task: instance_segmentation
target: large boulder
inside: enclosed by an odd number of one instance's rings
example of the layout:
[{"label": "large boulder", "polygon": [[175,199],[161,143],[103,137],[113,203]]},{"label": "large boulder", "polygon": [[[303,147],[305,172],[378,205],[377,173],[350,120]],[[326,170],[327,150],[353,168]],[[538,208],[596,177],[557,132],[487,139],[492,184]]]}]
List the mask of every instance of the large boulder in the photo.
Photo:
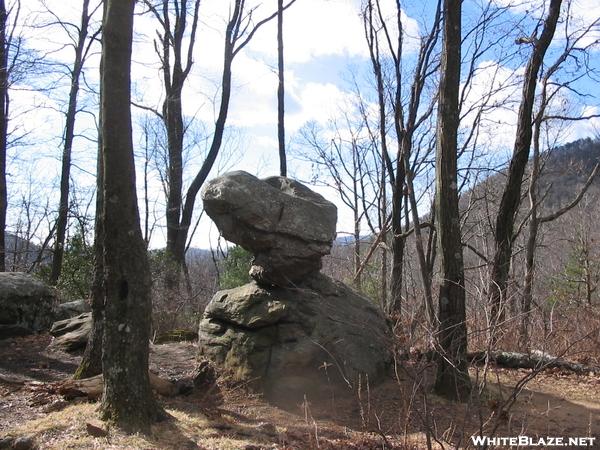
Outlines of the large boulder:
[{"label": "large boulder", "polygon": [[57,302],[56,291],[30,274],[19,272],[5,272],[0,274],[0,335],[8,338],[10,334],[5,330],[20,330],[18,334],[23,334],[24,331],[37,332],[48,330],[54,321],[54,308]]},{"label": "large boulder", "polygon": [[287,286],[299,281],[309,274],[320,271],[321,265],[321,258],[329,252],[336,233],[337,210],[335,205],[300,183],[284,177],[272,177],[261,180],[246,172],[235,171],[214,179],[205,185],[202,194],[205,210],[216,224],[224,237],[228,240],[240,245],[254,254],[253,266],[250,271],[251,276],[261,284]]},{"label": "large boulder", "polygon": [[375,383],[382,378],[391,360],[391,335],[385,318],[377,306],[345,285],[320,274],[313,274],[293,288],[273,287],[261,287],[256,281],[234,289],[218,292],[208,305],[199,327],[200,354],[232,371],[234,379],[250,382],[272,400],[301,399],[304,394],[321,395],[331,389],[355,387],[359,381]]}]

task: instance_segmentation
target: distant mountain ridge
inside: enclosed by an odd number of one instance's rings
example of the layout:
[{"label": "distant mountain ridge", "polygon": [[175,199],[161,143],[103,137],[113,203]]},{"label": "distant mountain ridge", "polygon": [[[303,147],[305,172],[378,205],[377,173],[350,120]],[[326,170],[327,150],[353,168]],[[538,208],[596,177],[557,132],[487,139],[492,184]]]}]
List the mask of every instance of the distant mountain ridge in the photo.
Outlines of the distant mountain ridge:
[{"label": "distant mountain ridge", "polygon": [[[588,179],[595,166],[600,163],[600,141],[587,138],[575,141],[555,149],[542,155],[543,160],[543,168],[541,179],[540,193],[549,190],[543,203],[544,208],[561,206],[570,201],[576,196],[581,188]],[[587,196],[597,196],[600,192],[600,176],[597,175],[589,189]]]}]

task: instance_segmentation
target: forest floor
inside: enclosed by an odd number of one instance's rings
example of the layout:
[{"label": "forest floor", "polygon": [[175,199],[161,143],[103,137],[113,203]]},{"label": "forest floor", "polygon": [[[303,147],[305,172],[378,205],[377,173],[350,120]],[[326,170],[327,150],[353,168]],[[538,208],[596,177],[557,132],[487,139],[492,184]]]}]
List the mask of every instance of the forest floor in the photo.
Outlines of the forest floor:
[{"label": "forest floor", "polygon": [[[41,448],[58,449],[122,449],[303,449],[308,448],[331,449],[413,449],[428,448],[428,439],[432,448],[473,448],[470,435],[553,437],[599,437],[594,448],[600,448],[600,376],[576,375],[554,370],[539,373],[521,389],[514,387],[531,374],[531,370],[489,368],[486,385],[477,401],[455,405],[429,393],[434,369],[429,363],[403,362],[389,379],[376,387],[362,386],[344,397],[335,396],[276,406],[249,392],[245,387],[221,379],[221,395],[204,398],[201,393],[160,399],[171,418],[155,425],[149,435],[128,436],[99,422],[97,416],[97,404],[84,401],[67,401],[59,396],[47,396],[46,385],[69,378],[77,366],[80,357],[46,349],[51,339],[47,334],[0,341],[0,449],[4,438],[23,437]],[[151,346],[151,363],[154,371],[167,378],[180,379],[191,374],[196,366],[196,346],[190,342]],[[97,437],[88,424],[100,426],[107,435]],[[474,368],[471,373],[474,383],[482,377],[482,369]],[[513,393],[519,393],[510,409],[505,408]]]}]

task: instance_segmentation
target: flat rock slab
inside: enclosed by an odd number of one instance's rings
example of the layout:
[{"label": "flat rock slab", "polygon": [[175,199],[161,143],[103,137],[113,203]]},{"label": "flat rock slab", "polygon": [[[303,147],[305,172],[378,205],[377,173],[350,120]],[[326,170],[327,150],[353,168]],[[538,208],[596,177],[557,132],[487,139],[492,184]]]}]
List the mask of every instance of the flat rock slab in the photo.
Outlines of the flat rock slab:
[{"label": "flat rock slab", "polygon": [[75,317],[55,322],[51,328],[50,333],[54,338],[51,344],[51,347],[60,349],[69,352],[73,352],[79,350],[84,349],[87,343],[93,324],[91,312],[81,314]]},{"label": "flat rock slab", "polygon": [[215,223],[224,237],[253,253],[255,257],[251,273],[252,277],[261,283],[285,286],[302,279],[305,275],[318,271],[321,266],[321,258],[329,253],[336,233],[337,207],[299,182],[283,177],[272,177],[261,180],[246,172],[236,171],[211,180],[204,188],[202,194],[205,210]]},{"label": "flat rock slab", "polygon": [[55,319],[56,321],[68,319],[87,312],[91,312],[91,307],[90,302],[84,299],[79,299],[72,301],[58,304],[55,309]]},{"label": "flat rock slab", "polygon": [[295,288],[263,288],[255,282],[233,289],[218,292],[208,305],[199,328],[199,347],[201,355],[231,371],[235,379],[249,382],[273,400],[302,399],[304,395],[323,395],[335,388],[351,389],[356,387],[360,377],[363,383],[375,383],[381,379],[392,361],[390,332],[385,318],[377,306],[348,287],[321,274],[314,274]]}]

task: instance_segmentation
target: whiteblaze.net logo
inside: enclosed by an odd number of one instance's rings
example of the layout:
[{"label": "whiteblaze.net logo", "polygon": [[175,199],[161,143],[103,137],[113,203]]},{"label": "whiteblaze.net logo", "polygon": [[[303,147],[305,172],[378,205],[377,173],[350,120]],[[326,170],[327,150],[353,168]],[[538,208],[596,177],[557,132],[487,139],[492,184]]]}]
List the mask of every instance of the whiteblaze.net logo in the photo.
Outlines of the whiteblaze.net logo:
[{"label": "whiteblaze.net logo", "polygon": [[545,448],[554,447],[585,447],[592,448],[596,440],[596,437],[539,437],[523,436],[501,437],[477,436],[471,436],[471,440],[474,445],[478,447],[497,446],[512,446],[535,447],[541,447]]}]

